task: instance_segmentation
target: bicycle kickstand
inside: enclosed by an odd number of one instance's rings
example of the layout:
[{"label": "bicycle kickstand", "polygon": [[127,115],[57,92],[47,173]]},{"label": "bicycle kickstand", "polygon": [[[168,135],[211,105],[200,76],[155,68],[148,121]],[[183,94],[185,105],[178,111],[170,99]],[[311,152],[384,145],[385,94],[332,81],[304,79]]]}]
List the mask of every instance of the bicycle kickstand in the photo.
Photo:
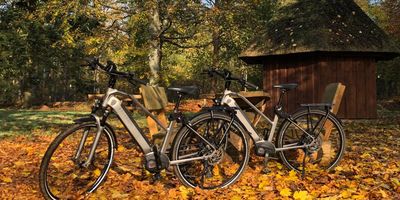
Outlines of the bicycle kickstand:
[{"label": "bicycle kickstand", "polygon": [[302,167],[302,179],[304,179],[305,175],[305,166],[306,168],[305,164],[305,160],[308,153],[308,151],[309,150],[305,149],[305,153],[303,158]]},{"label": "bicycle kickstand", "polygon": [[265,174],[267,174],[271,171],[268,169],[268,163],[270,159],[269,157],[269,153],[265,153],[264,160],[264,169],[261,171]]}]

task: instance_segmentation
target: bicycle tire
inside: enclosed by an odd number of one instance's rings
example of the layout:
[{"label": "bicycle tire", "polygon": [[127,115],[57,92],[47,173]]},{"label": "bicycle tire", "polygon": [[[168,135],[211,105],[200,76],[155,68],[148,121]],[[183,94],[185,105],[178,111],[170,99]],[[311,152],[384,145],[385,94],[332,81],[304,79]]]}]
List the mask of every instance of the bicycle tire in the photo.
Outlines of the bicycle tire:
[{"label": "bicycle tire", "polygon": [[[42,160],[39,172],[39,181],[40,189],[45,199],[59,199],[61,195],[49,186],[48,174],[49,166],[53,160],[56,163],[54,155],[58,148],[62,148],[65,147],[64,141],[68,143],[67,139],[72,140],[68,137],[77,135],[79,130],[89,128],[93,128],[93,130],[97,130],[97,126],[94,122],[90,123],[77,124],[71,127],[57,136],[52,142],[48,148]],[[77,198],[84,195],[94,192],[101,184],[104,180],[111,166],[113,159],[115,148],[113,138],[111,135],[112,131],[109,126],[104,129],[103,135],[107,137],[100,137],[106,139],[107,147],[107,153],[106,160],[98,176],[96,172],[91,172],[97,176],[92,185],[91,185],[80,194],[73,194],[69,196],[65,196],[68,198]],[[97,160],[92,162],[91,167],[98,160],[100,160],[100,155],[96,152],[95,156],[92,160]],[[103,141],[100,141],[97,147],[97,151],[99,148]],[[66,150],[61,153],[65,154]],[[89,149],[91,145],[89,145],[88,148]],[[53,163],[52,167],[55,165]],[[74,177],[74,174],[71,175]],[[77,165],[76,163],[73,165]],[[64,197],[61,197],[63,199]]]},{"label": "bicycle tire", "polygon": [[[328,123],[332,123],[332,128],[329,134],[327,134],[326,138],[322,138],[326,135],[321,135],[316,139],[320,141],[320,147],[318,148],[311,149],[310,153],[314,150],[313,154],[307,155],[309,158],[309,162],[313,162],[312,164],[318,164],[319,169],[328,170],[332,170],[339,163],[343,156],[345,151],[346,139],[344,130],[339,120],[331,113],[330,113],[327,118]],[[302,171],[302,159],[306,155],[305,150],[293,149],[294,150],[279,151],[278,153],[279,157],[285,166],[291,170]],[[277,148],[282,148],[285,144],[285,138],[288,142],[288,137],[295,138],[297,133],[296,131],[301,132],[299,128],[293,128],[292,122],[285,120],[282,124],[277,138],[276,143]],[[303,109],[294,113],[292,116],[292,120],[301,126],[300,121],[304,120],[304,116],[306,119],[310,119],[314,116],[322,117],[326,115],[326,111],[319,109],[311,109],[309,112],[307,109]],[[338,144],[338,148],[334,149],[334,158],[331,151],[332,147],[335,143]],[[333,131],[335,131],[337,135],[335,139],[332,134]],[[303,136],[302,133],[297,135],[298,139]],[[328,132],[324,124],[323,131]],[[330,161],[326,161],[330,157],[334,159]],[[308,124],[311,120],[306,122]],[[313,166],[317,168],[317,165]],[[327,163],[326,165],[323,163]],[[327,155],[323,154],[326,153]]]},{"label": "bicycle tire", "polygon": [[[188,187],[199,187],[203,189],[211,189],[227,187],[237,181],[245,169],[249,160],[249,148],[246,135],[244,129],[237,121],[233,121],[232,125],[229,129],[229,139],[227,136],[225,143],[224,158],[221,158],[221,162],[229,162],[229,158],[233,162],[231,170],[236,172],[231,172],[232,176],[228,179],[214,185],[209,184],[205,187],[204,181],[201,185],[189,177],[190,176],[183,171],[190,171],[186,169],[197,164],[195,163],[183,164],[174,166],[174,170],[175,174],[182,184]],[[224,122],[228,122],[233,118],[222,112],[213,112],[212,118],[210,112],[204,112],[194,117],[190,122],[191,127],[198,130],[207,122],[214,120],[221,120]],[[184,126],[178,132],[173,142],[172,160],[178,160],[180,156],[179,152],[182,147],[194,138],[190,129]],[[211,165],[208,167],[208,161],[201,161],[203,164],[203,171],[209,171],[206,175],[219,176],[214,171],[217,167],[219,171],[227,172],[223,166],[227,163],[219,163],[222,167],[213,165],[211,170]],[[239,149],[241,152],[239,156],[233,154],[235,148],[239,155]],[[213,141],[210,135],[204,137],[208,140]],[[236,161],[240,162],[239,166],[235,169]],[[238,142],[232,142],[238,138],[242,139]],[[201,179],[205,179],[205,174],[203,173]],[[204,131],[208,133],[213,131]],[[220,141],[224,140],[223,136]],[[200,150],[206,148],[199,148]],[[241,158],[241,161],[237,161]],[[211,182],[216,180],[212,180],[212,176]]]}]

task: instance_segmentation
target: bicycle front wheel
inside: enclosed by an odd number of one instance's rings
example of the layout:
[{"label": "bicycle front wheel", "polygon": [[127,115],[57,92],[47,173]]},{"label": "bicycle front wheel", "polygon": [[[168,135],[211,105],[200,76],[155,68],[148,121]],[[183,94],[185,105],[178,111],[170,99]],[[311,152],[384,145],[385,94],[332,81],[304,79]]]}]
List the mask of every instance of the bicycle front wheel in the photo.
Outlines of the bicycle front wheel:
[{"label": "bicycle front wheel", "polygon": [[279,134],[276,142],[277,148],[289,148],[294,146],[309,145],[308,147],[304,148],[291,149],[280,151],[278,154],[284,165],[291,169],[298,171],[302,171],[303,162],[305,162],[306,169],[311,170],[315,169],[330,170],[334,168],[340,161],[345,151],[345,134],[342,126],[336,117],[331,114],[326,116],[326,111],[317,109],[311,109],[310,111],[304,110],[299,111],[292,115],[293,122],[285,121],[281,126]]},{"label": "bicycle front wheel", "polygon": [[190,127],[184,127],[178,132],[173,145],[172,160],[188,160],[204,156],[210,156],[206,159],[194,160],[179,164],[174,166],[175,173],[178,178],[185,186],[192,187],[199,187],[203,189],[211,189],[227,187],[235,182],[240,176],[244,170],[249,160],[249,149],[244,130],[241,125],[229,116],[223,113],[215,112],[211,115],[209,111],[192,119],[190,123]]},{"label": "bicycle front wheel", "polygon": [[114,152],[114,147],[113,138],[111,138],[111,131],[107,127],[101,134],[100,139],[98,144],[92,161],[87,168],[82,165],[87,159],[91,147],[98,129],[95,123],[88,123],[84,124],[77,124],[67,130],[56,137],[47,150],[42,160],[39,175],[40,188],[42,193],[46,199],[76,199],[97,189],[105,177],[110,168]]}]

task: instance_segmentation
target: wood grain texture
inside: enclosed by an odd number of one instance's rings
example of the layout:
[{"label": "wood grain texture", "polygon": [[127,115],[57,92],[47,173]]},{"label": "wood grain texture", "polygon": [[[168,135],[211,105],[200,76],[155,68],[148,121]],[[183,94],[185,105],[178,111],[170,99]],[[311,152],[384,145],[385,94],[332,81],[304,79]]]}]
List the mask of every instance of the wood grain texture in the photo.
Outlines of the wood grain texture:
[{"label": "wood grain texture", "polygon": [[[348,56],[318,56],[314,57],[309,57],[286,60],[269,61],[265,63],[264,80],[263,84],[264,90],[271,94],[271,100],[267,105],[267,111],[272,110],[278,99],[279,95],[279,91],[271,88],[274,84],[293,82],[300,84],[298,88],[288,93],[287,97],[283,101],[287,111],[292,112],[298,108],[300,103],[318,103],[322,101],[322,96],[326,86],[330,83],[339,82],[346,86],[341,105],[338,111],[338,117],[348,119],[367,119],[376,118],[377,114],[376,97],[376,72],[375,59],[368,57],[356,56],[352,57]],[[267,113],[272,114],[272,112]]]}]

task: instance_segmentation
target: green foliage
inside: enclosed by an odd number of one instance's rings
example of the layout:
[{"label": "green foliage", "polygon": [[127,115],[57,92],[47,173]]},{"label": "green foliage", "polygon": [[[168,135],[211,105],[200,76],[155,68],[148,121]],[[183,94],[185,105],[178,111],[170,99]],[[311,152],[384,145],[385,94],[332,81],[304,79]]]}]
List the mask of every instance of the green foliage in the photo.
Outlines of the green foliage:
[{"label": "green foliage", "polygon": [[[247,66],[236,57],[260,31],[264,30],[276,8],[290,1],[270,0],[231,1],[221,0],[200,1],[196,0],[170,1],[87,0],[83,1],[34,0],[30,1],[7,0],[0,3],[0,66],[0,105],[25,105],[68,100],[83,100],[88,93],[101,92],[106,77],[79,67],[82,58],[89,56],[99,56],[103,62],[110,59],[116,62],[120,71],[134,71],[140,78],[149,79],[152,75],[149,66],[149,53],[152,49],[152,42],[157,41],[161,51],[160,64],[161,86],[195,84],[203,87],[203,92],[208,92],[212,88],[222,87],[222,84],[200,75],[201,71],[210,67],[227,68],[261,86],[261,67]],[[399,14],[396,0],[376,1],[357,0],[360,6],[396,40],[400,41],[398,21]],[[378,65],[378,87],[384,91],[380,96],[398,95],[399,80],[396,69],[400,63],[399,59]],[[157,31],[152,31],[152,9],[158,9],[160,24]],[[127,83],[120,83],[121,87],[134,92]],[[32,93],[32,99],[26,99],[25,92]],[[397,92],[389,94],[388,90]]]},{"label": "green foliage", "polygon": [[[388,33],[389,37],[394,40],[400,49],[400,21],[398,20],[400,17],[400,1],[396,0],[376,1],[371,2],[366,0],[359,0],[357,1],[363,10],[381,27]],[[390,98],[400,95],[400,73],[398,69],[400,66],[400,57],[392,60],[383,62],[379,62],[377,68],[377,94],[379,99]]]}]

